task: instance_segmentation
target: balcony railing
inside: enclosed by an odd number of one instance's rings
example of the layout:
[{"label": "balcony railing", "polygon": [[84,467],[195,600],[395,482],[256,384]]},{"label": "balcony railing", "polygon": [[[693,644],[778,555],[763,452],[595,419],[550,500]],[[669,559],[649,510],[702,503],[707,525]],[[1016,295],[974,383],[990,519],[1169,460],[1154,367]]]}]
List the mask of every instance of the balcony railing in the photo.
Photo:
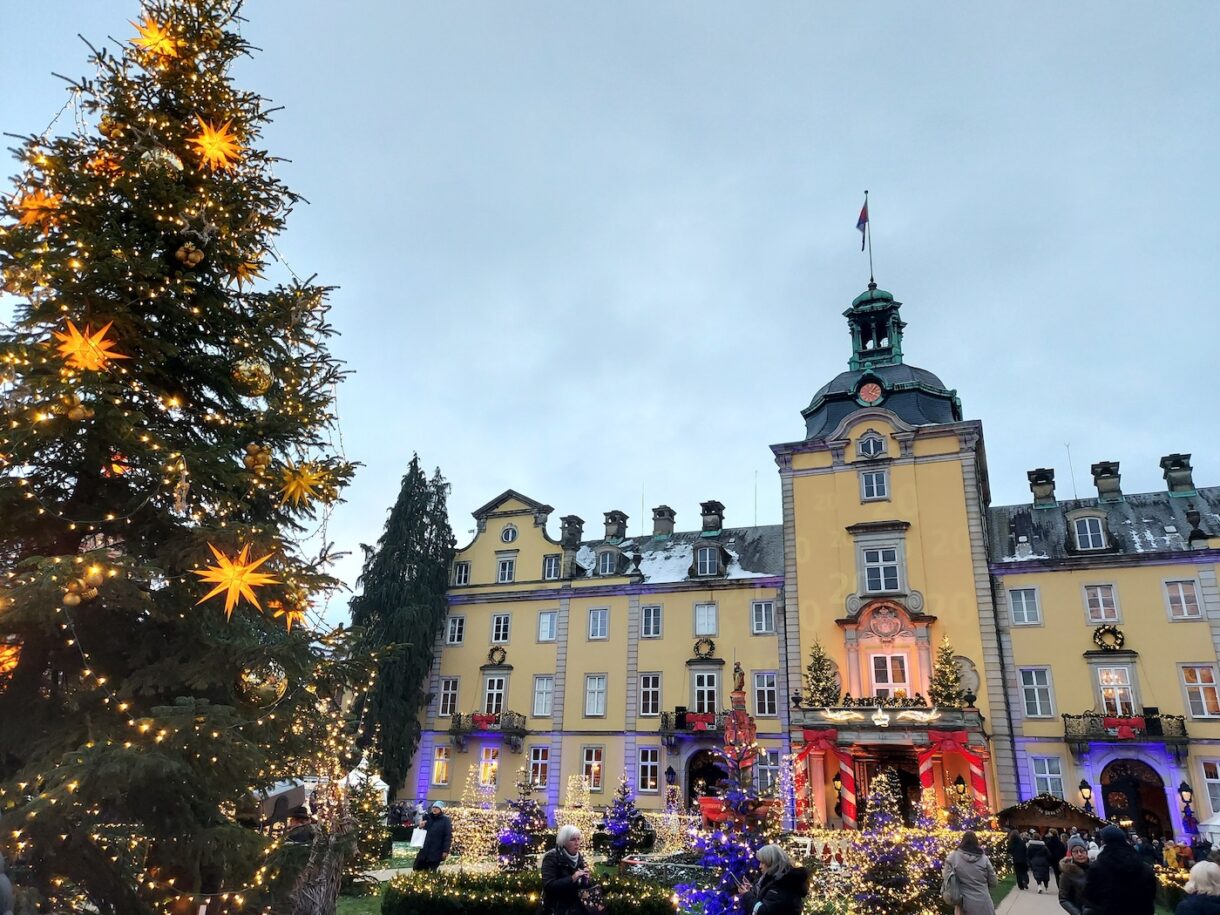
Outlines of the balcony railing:
[{"label": "balcony railing", "polygon": [[1063,714],[1066,741],[1070,743],[1080,743],[1096,741],[1151,740],[1169,743],[1185,743],[1188,739],[1184,716],[1145,712],[1129,716],[1113,716],[1092,712],[1080,714]]},{"label": "balcony railing", "polygon": [[467,737],[474,733],[502,734],[506,745],[514,752],[521,752],[523,740],[527,733],[527,718],[522,714],[511,711],[504,711],[497,713],[454,713],[450,723],[449,732],[452,744],[461,752],[465,751]]},{"label": "balcony railing", "polygon": [[725,712],[715,712],[703,713],[674,711],[661,713],[659,732],[666,735],[680,735],[687,734],[695,736],[703,735],[718,736],[724,733]]},{"label": "balcony railing", "polygon": [[795,708],[789,713],[792,726],[813,728],[834,727],[847,732],[869,732],[884,729],[891,731],[904,731],[914,734],[931,729],[949,729],[975,731],[982,728],[982,714],[975,708],[932,707],[912,703],[896,704],[866,704],[867,700],[861,699],[850,705],[827,708]]}]

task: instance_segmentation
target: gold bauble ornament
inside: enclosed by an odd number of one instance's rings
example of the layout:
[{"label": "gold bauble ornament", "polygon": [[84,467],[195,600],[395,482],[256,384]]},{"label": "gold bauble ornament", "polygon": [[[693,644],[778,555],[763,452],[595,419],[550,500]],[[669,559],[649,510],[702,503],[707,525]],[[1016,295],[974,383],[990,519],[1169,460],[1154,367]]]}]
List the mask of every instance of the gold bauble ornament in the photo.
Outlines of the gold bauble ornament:
[{"label": "gold bauble ornament", "polygon": [[200,38],[200,43],[206,48],[213,50],[218,49],[224,39],[224,32],[219,28],[214,26],[205,29]]},{"label": "gold bauble ornament", "polygon": [[110,138],[120,132],[120,127],[117,121],[111,115],[107,114],[102,116],[99,122],[98,129],[100,134],[105,137]]},{"label": "gold bauble ornament", "polygon": [[178,261],[189,267],[194,267],[203,261],[205,254],[192,242],[185,242],[175,251],[175,256]]},{"label": "gold bauble ornament", "polygon": [[231,377],[239,392],[247,396],[261,396],[269,391],[273,382],[271,369],[268,363],[256,357],[247,357],[237,361],[231,371]]},{"label": "gold bauble ornament", "polygon": [[63,596],[62,602],[65,606],[72,607],[80,606],[79,605],[83,599],[80,594],[71,591]]},{"label": "gold bauble ornament", "polygon": [[278,701],[285,695],[288,685],[287,674],[281,666],[273,660],[242,671],[238,680],[238,690],[243,700],[259,707],[266,707]]},{"label": "gold bauble ornament", "polygon": [[86,573],[84,577],[85,584],[94,589],[104,583],[106,576],[104,569],[100,567],[92,567]]},{"label": "gold bauble ornament", "polygon": [[81,599],[85,601],[91,601],[95,599],[99,596],[99,591],[96,587],[85,590],[81,594]]},{"label": "gold bauble ornament", "polygon": [[184,164],[181,158],[169,150],[163,147],[155,147],[142,153],[140,157],[140,169],[146,173],[164,173],[169,174],[183,172]]}]

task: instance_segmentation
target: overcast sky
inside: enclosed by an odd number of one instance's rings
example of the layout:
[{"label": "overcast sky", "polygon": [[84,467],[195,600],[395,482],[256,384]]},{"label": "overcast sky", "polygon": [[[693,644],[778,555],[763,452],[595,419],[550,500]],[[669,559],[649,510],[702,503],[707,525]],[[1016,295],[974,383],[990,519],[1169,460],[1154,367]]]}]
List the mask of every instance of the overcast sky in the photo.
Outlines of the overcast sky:
[{"label": "overcast sky", "polygon": [[[354,372],[339,396],[346,454],[364,465],[328,532],[342,550],[376,540],[413,450],[452,481],[452,526],[465,543],[472,510],[509,487],[555,506],[552,535],[562,514],[577,513],[597,535],[604,510],[623,509],[638,532],[661,501],[677,509],[679,528],[697,526],[699,500],[722,500],[731,526],[754,523],[765,523],[780,521],[779,482],[768,445],[804,436],[799,412],[850,356],[843,310],[869,279],[854,225],[865,187],[871,191],[877,282],[905,303],[907,362],[935,371],[984,425],[994,502],[1026,501],[1028,468],[1056,467],[1061,498],[1072,494],[1065,444],[1070,442],[1079,494],[1091,494],[1090,463],[1119,459],[1126,491],[1161,489],[1160,455],[1192,451],[1199,484],[1220,484],[1215,410],[1220,167],[1220,4],[1213,2],[687,2],[391,2],[387,0],[252,0],[245,33],[264,53],[237,68],[237,81],[283,105],[264,145],[289,160],[280,175],[313,205],[297,210],[278,246],[296,271],[335,285],[336,350]],[[80,33],[96,42],[130,36],[139,6],[129,0],[0,0],[0,131],[39,132],[66,98],[55,73],[88,73]],[[339,569],[350,583],[359,569],[355,556]]]}]

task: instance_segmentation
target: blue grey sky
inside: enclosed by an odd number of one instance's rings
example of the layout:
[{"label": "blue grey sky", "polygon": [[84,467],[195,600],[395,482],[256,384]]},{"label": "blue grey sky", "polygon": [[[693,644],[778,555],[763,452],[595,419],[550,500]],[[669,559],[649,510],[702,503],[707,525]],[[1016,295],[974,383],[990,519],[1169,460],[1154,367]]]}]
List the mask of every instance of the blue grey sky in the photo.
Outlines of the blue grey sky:
[{"label": "blue grey sky", "polygon": [[[284,106],[264,144],[288,160],[280,175],[312,203],[296,212],[278,246],[296,271],[335,285],[336,350],[354,372],[339,397],[346,454],[365,464],[328,530],[341,550],[375,540],[413,450],[452,481],[452,526],[464,543],[472,510],[509,486],[556,507],[598,533],[603,511],[622,508],[641,529],[640,505],[670,504],[691,528],[701,500],[720,499],[732,525],[780,521],[779,485],[768,444],[802,437],[801,410],[821,385],[845,367],[850,347],[842,312],[869,279],[854,227],[864,188],[871,189],[877,282],[905,303],[907,361],[933,371],[960,393],[967,417],[983,419],[995,502],[1028,500],[1026,469],[1055,466],[1062,498],[1073,491],[1064,444],[1070,441],[1080,495],[1091,493],[1090,462],[1119,459],[1127,491],[1161,489],[1160,455],[1192,451],[1199,483],[1220,483],[1213,370],[1217,342],[1220,4],[1208,2],[765,2],[345,2],[253,0],[244,32],[264,53],[238,67],[237,80]],[[129,0],[0,0],[0,130],[39,132],[66,98],[53,72],[85,74],[85,49],[75,36],[128,38],[139,7]],[[359,569],[356,556],[338,570],[351,583]]]}]

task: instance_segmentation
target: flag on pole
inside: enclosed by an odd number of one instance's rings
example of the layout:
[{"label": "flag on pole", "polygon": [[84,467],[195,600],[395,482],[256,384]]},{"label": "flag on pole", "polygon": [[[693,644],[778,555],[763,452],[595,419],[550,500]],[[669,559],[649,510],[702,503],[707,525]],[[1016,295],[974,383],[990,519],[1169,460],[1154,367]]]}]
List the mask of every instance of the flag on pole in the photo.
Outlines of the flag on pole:
[{"label": "flag on pole", "polygon": [[863,251],[865,247],[866,232],[869,220],[868,213],[868,202],[866,197],[864,204],[860,212],[856,227],[861,234],[861,250]]}]

